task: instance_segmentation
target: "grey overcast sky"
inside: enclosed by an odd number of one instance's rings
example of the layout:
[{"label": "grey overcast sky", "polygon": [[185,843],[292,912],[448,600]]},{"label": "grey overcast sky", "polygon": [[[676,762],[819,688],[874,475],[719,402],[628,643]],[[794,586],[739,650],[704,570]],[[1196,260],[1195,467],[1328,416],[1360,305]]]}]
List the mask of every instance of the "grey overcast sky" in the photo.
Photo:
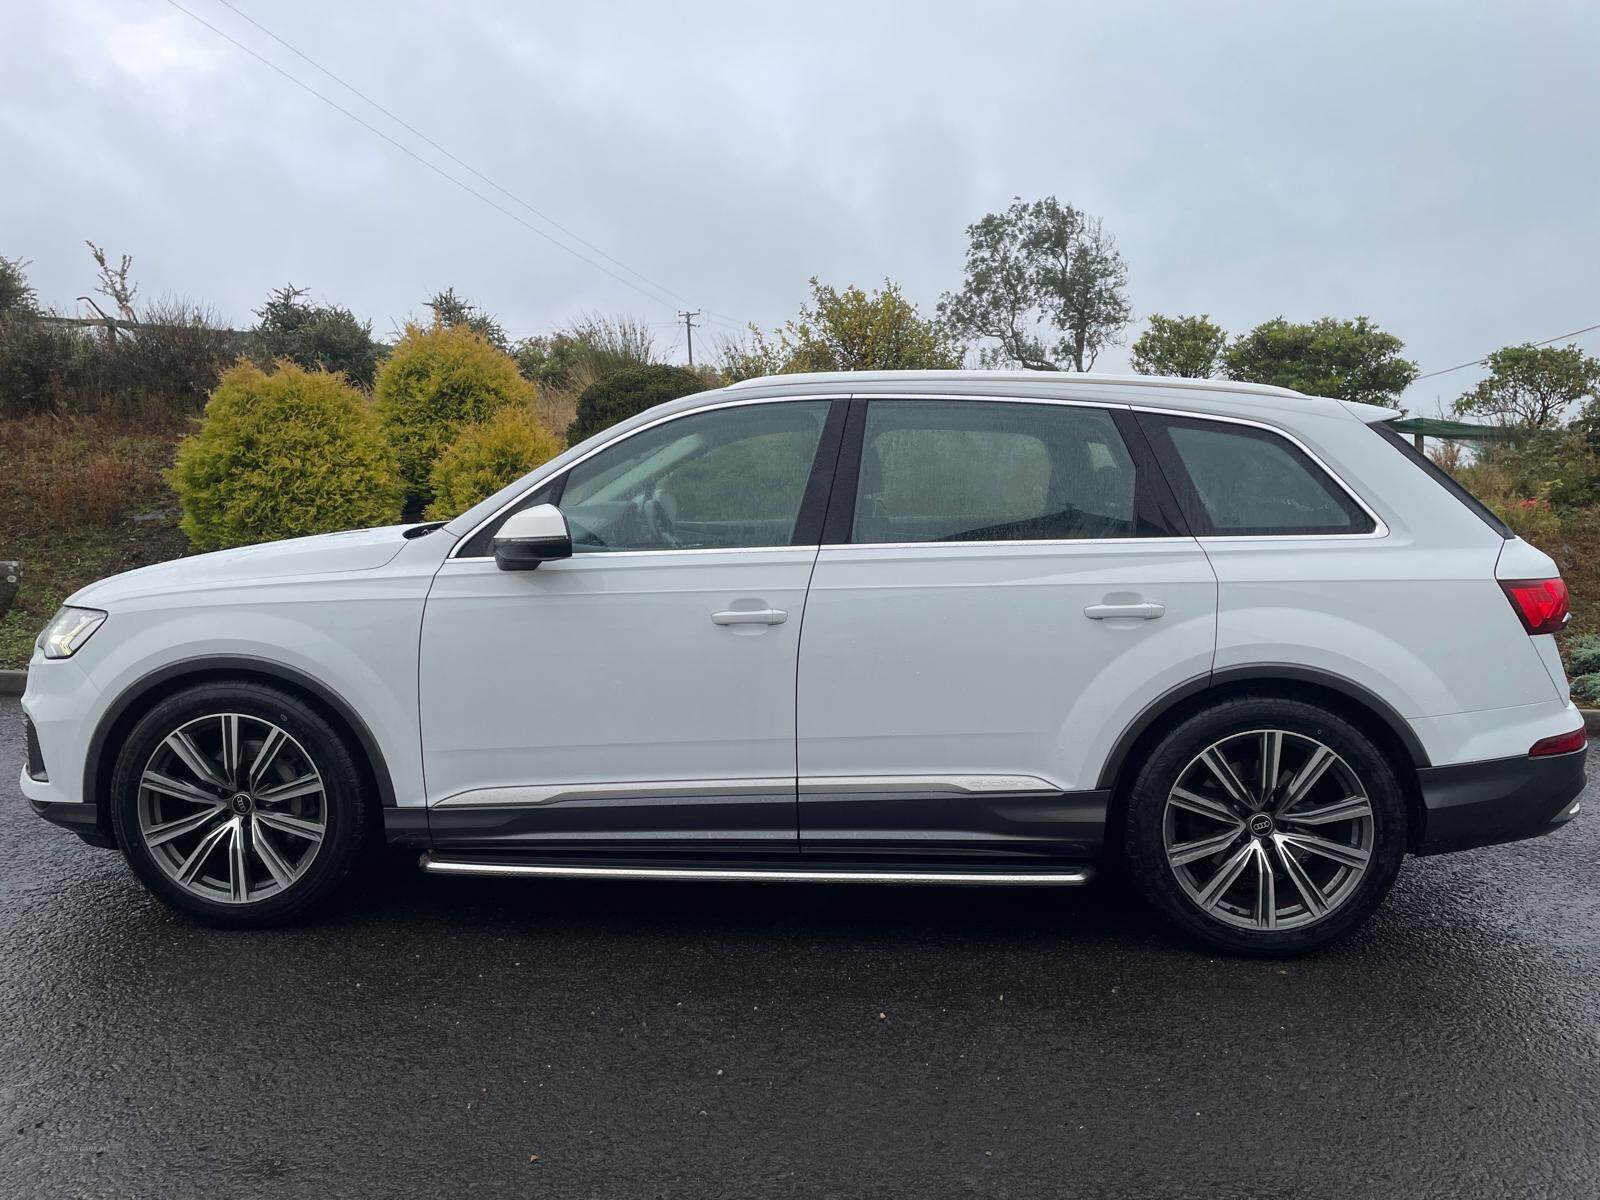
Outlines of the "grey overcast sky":
[{"label": "grey overcast sky", "polygon": [[[1234,333],[1272,316],[1371,315],[1427,372],[1600,321],[1600,5],[1500,3],[829,3],[447,3],[230,0],[239,9],[569,229],[723,321],[775,324],[796,312],[811,274],[838,285],[896,279],[925,312],[960,279],[967,224],[1013,198],[1053,194],[1102,217],[1129,260],[1135,337],[1146,314],[1208,312]],[[68,311],[93,282],[85,237],[133,255],[143,297],[182,293],[242,325],[270,287],[291,280],[370,318],[383,335],[445,285],[486,306],[516,335],[549,330],[582,309],[634,312],[673,344],[673,296],[658,304],[567,254],[434,174],[162,0],[6,0],[0,13],[0,254],[26,257],[43,300]],[[214,0],[180,0],[187,8],[479,190],[490,190]],[[1416,384],[1405,401],[1426,413],[1475,381],[1473,369]],[[1126,348],[1103,355],[1099,370],[1126,370]],[[1578,341],[1600,352],[1600,332]]]}]

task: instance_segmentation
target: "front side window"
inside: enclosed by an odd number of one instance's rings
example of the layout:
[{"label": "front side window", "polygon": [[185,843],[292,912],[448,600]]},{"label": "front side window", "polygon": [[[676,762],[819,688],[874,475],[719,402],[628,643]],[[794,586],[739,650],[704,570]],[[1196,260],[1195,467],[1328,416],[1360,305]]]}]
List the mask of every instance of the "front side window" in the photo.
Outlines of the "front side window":
[{"label": "front side window", "polygon": [[1164,436],[1180,503],[1195,533],[1224,536],[1259,535],[1291,536],[1368,533],[1375,528],[1373,520],[1348,493],[1287,439],[1266,430],[1224,422],[1174,417],[1145,418],[1158,444]]},{"label": "front side window", "polygon": [[855,543],[896,543],[1117,538],[1138,536],[1141,528],[1135,509],[1137,470],[1109,412],[1081,406],[984,401],[884,400],[868,403],[851,538]]},{"label": "front side window", "polygon": [[738,406],[686,416],[638,433],[578,464],[568,473],[559,502],[571,529],[574,553],[788,546],[791,541],[831,403],[827,400]]}]

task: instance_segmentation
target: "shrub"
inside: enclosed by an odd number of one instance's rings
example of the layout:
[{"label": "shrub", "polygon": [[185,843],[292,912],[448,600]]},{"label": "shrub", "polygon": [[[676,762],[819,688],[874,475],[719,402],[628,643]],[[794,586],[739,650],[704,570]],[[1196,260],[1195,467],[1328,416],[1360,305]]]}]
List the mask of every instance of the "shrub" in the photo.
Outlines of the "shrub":
[{"label": "shrub", "polygon": [[703,390],[707,387],[705,377],[682,366],[654,365],[621,370],[605,376],[584,390],[578,397],[575,417],[567,432],[568,443],[573,445],[615,424],[661,403]]},{"label": "shrub", "polygon": [[1600,673],[1590,673],[1575,677],[1571,681],[1570,687],[1573,700],[1583,706],[1588,707],[1600,706]]},{"label": "shrub", "polygon": [[263,307],[254,311],[259,320],[252,334],[252,354],[266,365],[287,358],[306,368],[340,372],[364,389],[372,387],[381,350],[371,338],[371,323],[359,321],[349,309],[341,306],[312,304],[305,300],[306,290],[290,284],[272,291]]},{"label": "shrub", "polygon": [[73,410],[88,411],[98,408],[105,369],[104,353],[99,341],[80,327],[48,321],[28,314],[0,320],[0,419]]},{"label": "shrub", "polygon": [[1572,676],[1594,675],[1600,678],[1600,636],[1589,634],[1570,639],[1565,648],[1567,669]]},{"label": "shrub", "polygon": [[245,362],[229,369],[210,398],[199,431],[181,443],[171,478],[182,508],[181,527],[197,549],[212,549],[398,521],[401,493],[392,457],[366,398],[340,376],[284,362],[270,375]]},{"label": "shrub", "polygon": [[463,512],[561,452],[560,442],[539,424],[529,409],[518,406],[503,408],[487,420],[464,429],[456,441],[439,456],[430,474],[430,486],[434,497],[425,514],[430,519],[447,519]]},{"label": "shrub", "polygon": [[221,324],[212,311],[179,299],[164,299],[146,307],[135,330],[121,330],[105,350],[105,392],[125,412],[162,409],[188,415],[201,411],[224,370],[244,349],[244,340]]},{"label": "shrub", "polygon": [[1529,494],[1526,484],[1499,462],[1482,461],[1455,471],[1458,481],[1493,511],[1520,536],[1543,549],[1552,550],[1562,533],[1562,521],[1546,494]]},{"label": "shrub", "polygon": [[429,476],[435,460],[466,426],[482,422],[500,409],[514,405],[530,409],[536,400],[536,388],[519,374],[514,360],[468,329],[436,327],[428,329],[409,324],[401,341],[378,371],[375,392],[380,423],[396,454],[401,480],[409,497],[430,500]]}]

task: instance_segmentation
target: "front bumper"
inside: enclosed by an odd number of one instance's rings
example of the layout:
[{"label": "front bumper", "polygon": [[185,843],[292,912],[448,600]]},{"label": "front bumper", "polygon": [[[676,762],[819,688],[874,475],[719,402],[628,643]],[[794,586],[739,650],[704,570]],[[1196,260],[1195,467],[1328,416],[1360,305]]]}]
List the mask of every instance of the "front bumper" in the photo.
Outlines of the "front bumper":
[{"label": "front bumper", "polygon": [[1576,800],[1586,785],[1585,765],[1588,748],[1567,754],[1535,758],[1525,756],[1459,765],[1424,768],[1417,770],[1423,805],[1422,827],[1413,834],[1411,850],[1420,855],[1450,852],[1534,837],[1553,831],[1575,816],[1580,808]]},{"label": "front bumper", "polygon": [[96,803],[86,802],[83,786],[83,752],[94,724],[104,707],[103,698],[74,659],[45,661],[36,653],[29,669],[27,688],[20,701],[29,728],[25,731],[26,757],[18,784],[36,814],[72,831],[93,845],[113,845],[109,821],[103,819]]}]

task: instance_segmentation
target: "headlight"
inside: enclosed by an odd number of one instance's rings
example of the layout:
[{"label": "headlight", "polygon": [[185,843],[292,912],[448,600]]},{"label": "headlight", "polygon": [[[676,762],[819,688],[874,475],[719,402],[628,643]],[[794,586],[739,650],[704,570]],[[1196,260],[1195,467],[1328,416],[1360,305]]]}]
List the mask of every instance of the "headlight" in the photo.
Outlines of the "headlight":
[{"label": "headlight", "polygon": [[104,611],[72,607],[62,607],[39,635],[35,646],[49,659],[63,659],[71,656],[84,645],[105,620],[107,615]]}]

